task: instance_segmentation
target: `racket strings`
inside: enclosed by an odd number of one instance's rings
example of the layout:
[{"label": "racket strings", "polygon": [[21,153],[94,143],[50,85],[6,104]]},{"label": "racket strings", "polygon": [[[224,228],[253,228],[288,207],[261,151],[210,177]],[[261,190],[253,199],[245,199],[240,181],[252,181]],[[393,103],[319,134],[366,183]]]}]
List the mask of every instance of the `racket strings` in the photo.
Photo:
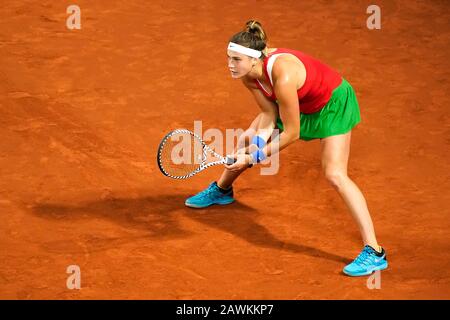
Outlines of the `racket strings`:
[{"label": "racket strings", "polygon": [[159,159],[160,165],[167,175],[178,177],[186,176],[198,170],[201,165],[203,160],[206,156],[201,142],[189,133],[177,133],[167,138],[160,150]]}]

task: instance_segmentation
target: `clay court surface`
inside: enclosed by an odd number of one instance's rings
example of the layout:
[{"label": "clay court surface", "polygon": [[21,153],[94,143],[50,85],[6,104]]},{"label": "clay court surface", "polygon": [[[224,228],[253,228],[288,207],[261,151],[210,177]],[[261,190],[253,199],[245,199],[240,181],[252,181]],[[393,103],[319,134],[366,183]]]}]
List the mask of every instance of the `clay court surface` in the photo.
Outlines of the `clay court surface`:
[{"label": "clay court surface", "polygon": [[[66,29],[66,9],[73,1],[3,1],[0,8],[0,215],[0,298],[7,299],[450,299],[450,177],[449,152],[450,138],[449,97],[450,12],[446,1],[376,1],[382,9],[382,29],[370,31],[366,26],[368,1],[134,1],[76,1],[81,9],[81,30]],[[185,198],[198,192],[220,176],[220,166],[181,182],[162,176],[154,159],[160,139],[173,128],[193,129],[194,120],[203,120],[203,128],[245,128],[258,113],[257,106],[240,81],[232,80],[227,69],[226,48],[229,39],[249,18],[259,18],[268,33],[271,46],[293,48],[311,54],[338,70],[354,87],[361,107],[362,121],[353,132],[349,169],[349,174],[366,196],[380,243],[388,250],[389,269],[381,273],[381,289],[368,290],[365,278],[348,278],[340,272],[363,248],[359,232],[339,195],[320,172],[320,141],[299,142],[282,151],[279,174],[261,177],[257,168],[248,171],[235,183],[236,204],[197,211],[184,206]],[[66,285],[68,265],[78,265],[81,270],[81,290],[68,290]]]}]

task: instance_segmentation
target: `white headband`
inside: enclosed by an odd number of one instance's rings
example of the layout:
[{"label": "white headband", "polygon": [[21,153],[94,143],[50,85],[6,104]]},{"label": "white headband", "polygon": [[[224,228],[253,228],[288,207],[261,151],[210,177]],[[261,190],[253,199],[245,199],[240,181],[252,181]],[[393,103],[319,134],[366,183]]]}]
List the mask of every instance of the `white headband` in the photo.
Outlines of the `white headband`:
[{"label": "white headband", "polygon": [[230,50],[236,52],[255,58],[260,58],[262,53],[261,51],[256,50],[249,48],[243,46],[232,42],[230,42],[228,46],[228,50]]}]

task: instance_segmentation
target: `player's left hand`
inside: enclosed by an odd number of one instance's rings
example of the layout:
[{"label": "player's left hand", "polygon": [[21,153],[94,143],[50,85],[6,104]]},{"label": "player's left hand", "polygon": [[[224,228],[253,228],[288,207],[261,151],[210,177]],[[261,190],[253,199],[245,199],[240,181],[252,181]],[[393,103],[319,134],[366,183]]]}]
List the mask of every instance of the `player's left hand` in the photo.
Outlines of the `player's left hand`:
[{"label": "player's left hand", "polygon": [[234,172],[241,171],[246,168],[251,164],[251,156],[250,154],[236,153],[237,154],[232,154],[228,156],[232,158],[233,158],[237,161],[235,163],[231,165],[226,165],[225,163],[225,167],[229,170]]}]

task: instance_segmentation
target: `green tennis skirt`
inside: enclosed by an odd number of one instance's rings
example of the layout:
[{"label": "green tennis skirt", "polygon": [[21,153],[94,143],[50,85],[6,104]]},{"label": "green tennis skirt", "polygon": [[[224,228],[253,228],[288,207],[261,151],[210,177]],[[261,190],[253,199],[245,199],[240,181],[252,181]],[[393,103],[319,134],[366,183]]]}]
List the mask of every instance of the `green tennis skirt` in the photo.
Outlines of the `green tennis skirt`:
[{"label": "green tennis skirt", "polygon": [[[319,111],[315,113],[309,114],[300,113],[300,139],[307,141],[347,133],[361,121],[359,107],[355,93],[351,85],[343,78],[341,84],[333,90],[332,95],[328,103]],[[277,120],[277,127],[283,131],[283,123],[279,117]]]}]

